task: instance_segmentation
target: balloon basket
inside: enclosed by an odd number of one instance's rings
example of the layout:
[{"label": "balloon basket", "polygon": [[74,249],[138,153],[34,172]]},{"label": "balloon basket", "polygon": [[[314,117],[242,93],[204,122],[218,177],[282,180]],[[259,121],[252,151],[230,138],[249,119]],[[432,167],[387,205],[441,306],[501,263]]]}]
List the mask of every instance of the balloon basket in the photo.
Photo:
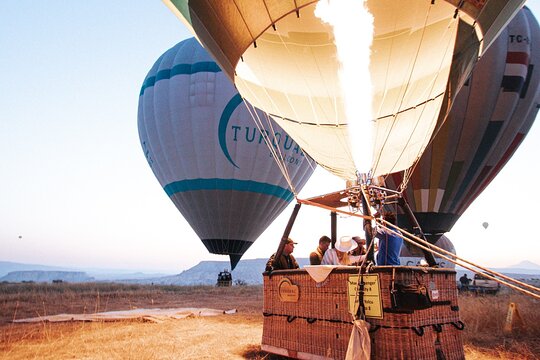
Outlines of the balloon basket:
[{"label": "balloon basket", "polygon": [[[353,326],[351,313],[356,313],[358,302],[358,282],[364,283],[363,300],[367,321],[370,325],[371,355],[373,359],[464,359],[462,336],[463,324],[459,318],[459,312],[455,270],[399,266],[382,266],[373,268],[358,280],[359,267],[336,267],[322,282],[315,282],[305,269],[275,271],[271,275],[264,273],[264,303],[263,307],[264,321],[262,341],[262,349],[268,352],[299,359],[345,359]],[[396,298],[396,288],[403,285],[427,290],[428,304],[415,298],[416,294],[407,294],[398,304]]]}]

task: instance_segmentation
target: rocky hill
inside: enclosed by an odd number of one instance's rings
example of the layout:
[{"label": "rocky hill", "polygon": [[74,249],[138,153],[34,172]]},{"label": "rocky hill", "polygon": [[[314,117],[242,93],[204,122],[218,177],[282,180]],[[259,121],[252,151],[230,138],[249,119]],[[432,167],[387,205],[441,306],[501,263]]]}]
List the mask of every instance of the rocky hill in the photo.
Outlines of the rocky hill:
[{"label": "rocky hill", "polygon": [[0,261],[0,277],[4,276],[11,272],[18,271],[40,270],[45,271],[72,271],[75,269],[70,269],[65,267],[53,266],[42,265],[36,264],[30,264],[18,263],[6,261]]},{"label": "rocky hill", "polygon": [[[215,285],[216,283],[218,274],[222,271],[231,269],[229,261],[202,261],[197,265],[177,275],[134,281],[129,282],[146,283],[177,285]],[[262,274],[264,271],[267,259],[247,259],[239,262],[232,274],[233,283],[240,281],[246,284],[251,285],[262,284],[263,279]],[[305,258],[296,258],[300,266],[309,265],[309,259]]]},{"label": "rocky hill", "polygon": [[13,271],[0,278],[0,282],[4,281],[9,282],[51,282],[55,281],[70,282],[86,282],[95,280],[84,272],[70,271],[51,271],[35,270],[33,271]]}]

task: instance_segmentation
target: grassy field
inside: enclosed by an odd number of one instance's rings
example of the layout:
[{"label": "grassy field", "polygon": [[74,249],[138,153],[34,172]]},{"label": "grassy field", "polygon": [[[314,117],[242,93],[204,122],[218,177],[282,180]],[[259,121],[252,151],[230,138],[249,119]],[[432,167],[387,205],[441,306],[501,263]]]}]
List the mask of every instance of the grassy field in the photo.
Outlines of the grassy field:
[{"label": "grassy field", "polygon": [[[0,359],[216,359],[278,359],[260,350],[263,317],[262,313],[262,286],[236,286],[229,288],[219,288],[208,286],[189,287],[109,284],[105,283],[73,284],[0,284]],[[540,323],[539,302],[522,295],[506,293],[495,296],[475,296],[471,294],[460,295],[461,318],[466,325],[464,335],[466,359],[540,359]],[[38,317],[62,313],[89,313],[140,308],[170,308],[175,307],[201,307],[226,310],[236,308],[238,314],[178,320],[168,320],[156,323],[140,321],[51,323],[43,322],[33,324],[11,323],[15,319]],[[523,327],[510,336],[504,336],[503,329],[508,306],[511,302],[515,303],[523,321]]]}]

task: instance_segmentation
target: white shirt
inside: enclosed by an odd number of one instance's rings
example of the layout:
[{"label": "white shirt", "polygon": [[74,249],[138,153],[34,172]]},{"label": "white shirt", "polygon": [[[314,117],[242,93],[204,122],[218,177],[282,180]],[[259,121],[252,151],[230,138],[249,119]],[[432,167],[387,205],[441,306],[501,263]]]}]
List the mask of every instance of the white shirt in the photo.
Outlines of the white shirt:
[{"label": "white shirt", "polygon": [[348,259],[349,257],[349,263],[340,263],[335,249],[328,249],[325,253],[322,260],[321,265],[350,265],[356,262],[362,261],[365,256],[366,255],[354,256],[353,256],[349,254]]}]

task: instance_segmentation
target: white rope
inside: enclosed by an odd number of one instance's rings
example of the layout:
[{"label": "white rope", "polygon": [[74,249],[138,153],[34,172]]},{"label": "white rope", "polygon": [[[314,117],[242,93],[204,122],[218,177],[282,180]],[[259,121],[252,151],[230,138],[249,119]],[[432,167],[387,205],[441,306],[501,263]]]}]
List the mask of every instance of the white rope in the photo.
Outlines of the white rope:
[{"label": "white rope", "polygon": [[[269,116],[265,113],[267,123],[272,133],[271,140],[265,130],[263,122],[255,108],[244,99],[244,103],[246,108],[251,116],[255,124],[256,125],[276,163],[287,182],[291,190],[296,197],[297,193],[289,173],[285,160],[275,136],[275,131]],[[272,146],[274,142],[276,142],[276,146]]]}]

